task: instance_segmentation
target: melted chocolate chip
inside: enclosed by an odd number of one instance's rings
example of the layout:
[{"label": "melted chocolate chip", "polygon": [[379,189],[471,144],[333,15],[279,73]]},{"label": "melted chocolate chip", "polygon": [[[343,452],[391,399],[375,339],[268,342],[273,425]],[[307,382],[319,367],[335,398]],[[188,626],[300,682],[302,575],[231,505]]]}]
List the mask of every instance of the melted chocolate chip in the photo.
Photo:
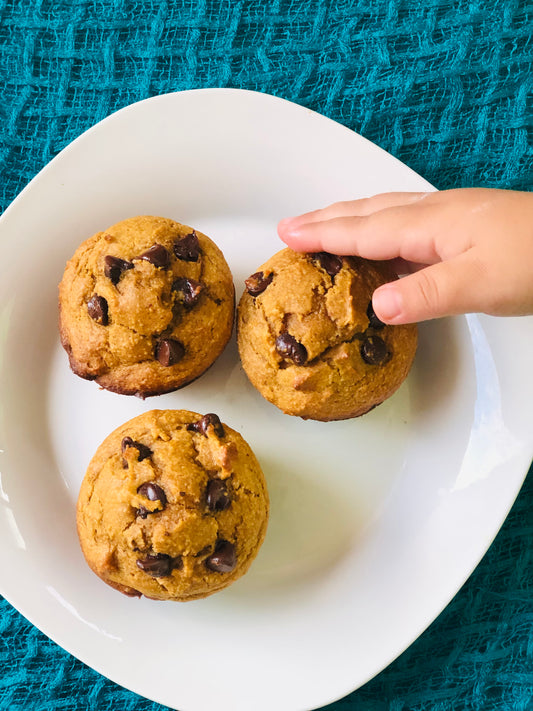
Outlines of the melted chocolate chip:
[{"label": "melted chocolate chip", "polygon": [[213,479],[208,482],[206,493],[206,500],[208,507],[211,511],[221,511],[227,509],[231,503],[231,499],[225,482],[219,479]]},{"label": "melted chocolate chip", "polygon": [[343,265],[342,257],[326,252],[318,252],[311,255],[330,276],[333,277],[339,272]]},{"label": "melted chocolate chip", "polygon": [[94,294],[87,304],[89,316],[99,324],[104,326],[108,325],[108,305],[105,298]]},{"label": "melted chocolate chip", "polygon": [[172,291],[176,292],[180,301],[187,307],[191,307],[196,304],[200,296],[203,286],[201,283],[195,280],[184,277],[177,277],[172,284]]},{"label": "melted chocolate chip", "polygon": [[307,351],[304,345],[297,341],[293,336],[286,332],[279,335],[276,339],[275,346],[277,351],[282,357],[291,359],[296,365],[304,365],[307,359]]},{"label": "melted chocolate chip", "polygon": [[142,506],[137,510],[140,517],[144,519],[149,515],[162,511],[166,507],[167,501],[165,493],[161,487],[153,482],[146,482],[138,486],[137,493],[145,497],[151,501],[159,501],[161,504],[161,508],[151,511]]},{"label": "melted chocolate chip", "polygon": [[179,259],[186,261],[197,262],[201,251],[196,231],[194,229],[193,232],[180,239],[175,240],[173,249],[175,256]]},{"label": "melted chocolate chip", "polygon": [[246,291],[252,296],[255,297],[264,292],[268,285],[272,282],[274,274],[275,273],[271,272],[265,276],[262,271],[258,271],[245,280]]},{"label": "melted chocolate chip", "polygon": [[185,349],[182,343],[173,339],[162,339],[157,342],[155,349],[155,357],[161,365],[168,367],[178,363],[185,356]]},{"label": "melted chocolate chip", "polygon": [[168,268],[170,261],[170,256],[166,248],[162,245],[157,243],[136,258],[141,259],[149,262],[158,268]]},{"label": "melted chocolate chip", "polygon": [[164,577],[169,576],[174,569],[182,569],[183,563],[181,556],[176,557],[172,557],[166,554],[157,553],[159,554],[148,554],[145,558],[136,560],[137,566],[144,572],[153,577]]},{"label": "melted chocolate chip", "polygon": [[231,572],[235,567],[237,562],[235,548],[231,542],[224,540],[218,540],[215,550],[205,561],[206,567],[214,572],[225,573]]},{"label": "melted chocolate chip", "polygon": [[386,326],[376,315],[373,308],[372,301],[370,301],[368,305],[366,313],[369,320],[369,326],[376,330],[380,330]]},{"label": "melted chocolate chip", "polygon": [[[138,451],[138,462],[150,457],[152,454],[152,450],[147,446],[139,442],[134,441],[131,437],[124,437],[121,443],[121,450],[123,454],[127,447],[135,447]],[[128,463],[124,458],[123,461],[123,467],[127,469]]]},{"label": "melted chocolate chip", "polygon": [[165,507],[167,500],[165,493],[161,487],[157,484],[153,482],[146,482],[138,486],[137,493],[145,497],[151,501],[160,501]]},{"label": "melted chocolate chip", "polygon": [[198,421],[187,425],[187,430],[197,432],[207,436],[209,427],[211,426],[214,432],[219,438],[223,438],[226,435],[222,424],[218,416],[213,413],[207,413]]},{"label": "melted chocolate chip", "polygon": [[107,254],[104,261],[104,273],[106,277],[110,279],[113,284],[117,285],[124,271],[132,269],[134,265],[130,262]]},{"label": "melted chocolate chip", "polygon": [[389,360],[390,356],[387,346],[383,340],[378,336],[368,336],[363,340],[360,351],[361,356],[365,362],[371,365],[378,365],[383,364]]}]

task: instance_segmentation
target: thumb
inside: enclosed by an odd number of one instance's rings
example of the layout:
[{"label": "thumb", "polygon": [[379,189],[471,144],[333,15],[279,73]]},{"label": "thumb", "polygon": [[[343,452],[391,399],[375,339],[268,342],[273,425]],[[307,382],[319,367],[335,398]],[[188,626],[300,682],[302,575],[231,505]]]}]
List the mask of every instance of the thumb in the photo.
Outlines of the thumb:
[{"label": "thumb", "polygon": [[374,292],[372,301],[374,310],[379,319],[388,324],[400,324],[416,322],[445,316],[483,310],[490,296],[487,292],[486,276],[483,265],[472,253],[468,252],[448,261],[437,263],[396,281],[381,286]]}]

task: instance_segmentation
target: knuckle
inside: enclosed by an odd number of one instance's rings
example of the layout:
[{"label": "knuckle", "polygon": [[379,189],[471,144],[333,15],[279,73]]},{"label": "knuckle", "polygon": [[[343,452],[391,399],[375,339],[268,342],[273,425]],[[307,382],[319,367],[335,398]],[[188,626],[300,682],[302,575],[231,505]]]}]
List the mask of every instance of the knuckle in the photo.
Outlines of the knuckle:
[{"label": "knuckle", "polygon": [[417,280],[418,294],[421,305],[426,312],[431,313],[438,311],[441,300],[441,293],[438,284],[433,276],[425,269],[423,269],[417,273]]}]

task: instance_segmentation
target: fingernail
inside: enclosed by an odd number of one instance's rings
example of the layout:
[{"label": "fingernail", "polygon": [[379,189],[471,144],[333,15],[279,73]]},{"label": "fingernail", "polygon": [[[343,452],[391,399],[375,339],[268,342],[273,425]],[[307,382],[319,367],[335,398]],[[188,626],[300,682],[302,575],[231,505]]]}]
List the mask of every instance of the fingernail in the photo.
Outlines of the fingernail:
[{"label": "fingernail", "polygon": [[393,286],[386,285],[376,290],[373,295],[372,301],[374,310],[378,318],[387,322],[393,321],[401,315],[401,297],[396,288]]},{"label": "fingernail", "polygon": [[291,223],[284,225],[280,222],[278,226],[278,234],[284,238],[295,239],[299,239],[301,236],[301,231],[297,225],[291,227]]}]

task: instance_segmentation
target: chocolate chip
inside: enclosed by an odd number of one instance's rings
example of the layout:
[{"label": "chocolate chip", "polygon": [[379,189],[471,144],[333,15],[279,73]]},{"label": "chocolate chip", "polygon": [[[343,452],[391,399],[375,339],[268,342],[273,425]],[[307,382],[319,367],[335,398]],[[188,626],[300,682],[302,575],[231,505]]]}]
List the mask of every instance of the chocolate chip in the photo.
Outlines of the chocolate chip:
[{"label": "chocolate chip", "polygon": [[147,517],[148,515],[162,511],[165,507],[167,503],[167,499],[164,491],[160,486],[153,482],[146,482],[138,486],[137,493],[145,497],[151,501],[159,501],[162,506],[154,511],[149,510],[142,506],[138,510],[138,515],[143,519]]},{"label": "chocolate chip", "polygon": [[121,446],[121,451],[124,452],[126,448],[130,446],[134,446],[135,442],[134,441],[131,437],[127,436],[122,439]]},{"label": "chocolate chip", "polygon": [[121,449],[123,453],[126,448],[132,446],[136,448],[139,452],[138,461],[148,458],[152,455],[152,450],[147,446],[137,441],[134,441],[131,437],[127,436],[128,437],[124,437],[121,443]]},{"label": "chocolate chip", "polygon": [[339,272],[343,265],[342,257],[326,252],[318,252],[311,255],[330,276],[333,277]]},{"label": "chocolate chip", "polygon": [[205,564],[207,568],[215,572],[224,573],[231,572],[235,567],[237,562],[235,548],[231,542],[224,540],[218,540],[215,550],[205,561]]},{"label": "chocolate chip", "polygon": [[145,558],[136,560],[137,566],[144,572],[154,577],[164,577],[169,576],[174,569],[181,569],[183,566],[183,562],[181,556],[176,557],[172,557],[166,554],[157,553],[159,554],[148,554]]},{"label": "chocolate chip", "polygon": [[173,249],[176,257],[181,260],[195,262],[198,260],[200,253],[200,246],[196,232],[193,229],[193,232],[180,239],[175,240]]},{"label": "chocolate chip", "polygon": [[161,365],[168,367],[178,363],[185,356],[185,349],[182,343],[173,339],[162,339],[157,342],[155,349],[155,357]]},{"label": "chocolate chip", "polygon": [[146,482],[138,486],[137,493],[145,497],[151,501],[160,501],[165,507],[167,500],[165,493],[161,487],[157,484],[153,482]]},{"label": "chocolate chip", "polygon": [[383,364],[389,360],[390,356],[387,346],[383,340],[378,336],[367,336],[362,343],[360,351],[362,357],[365,362],[371,365],[378,365]]},{"label": "chocolate chip", "polygon": [[370,301],[368,305],[366,313],[369,320],[369,326],[376,330],[380,330],[386,326],[376,315],[373,308],[372,301]]},{"label": "chocolate chip", "polygon": [[134,265],[130,262],[107,254],[104,261],[104,275],[109,278],[114,285],[117,285],[124,271],[132,269]]},{"label": "chocolate chip", "polygon": [[231,499],[225,482],[219,479],[213,479],[208,482],[206,493],[206,500],[208,507],[211,511],[221,511],[227,509],[231,503]]},{"label": "chocolate chip", "polygon": [[170,256],[166,248],[162,245],[156,243],[135,259],[141,259],[149,262],[158,268],[167,268],[170,263]]},{"label": "chocolate chip", "polygon": [[[150,457],[152,454],[152,450],[147,446],[139,442],[134,441],[130,436],[124,437],[121,443],[121,450],[123,454],[127,447],[135,447],[138,451],[138,462]],[[128,463],[124,458],[123,461],[123,467],[127,469]]]},{"label": "chocolate chip", "polygon": [[98,323],[104,326],[108,325],[108,305],[105,298],[95,294],[92,296],[87,305],[89,316]]},{"label": "chocolate chip", "polygon": [[225,432],[222,424],[218,416],[213,413],[208,413],[196,422],[188,424],[187,430],[197,432],[207,436],[209,427],[211,426],[215,434],[220,438],[225,437]]},{"label": "chocolate chip", "polygon": [[203,286],[201,283],[195,280],[184,277],[177,277],[172,284],[172,291],[176,292],[180,301],[186,306],[190,307],[196,304],[200,296]]},{"label": "chocolate chip", "polygon": [[293,336],[286,332],[279,335],[276,339],[275,345],[278,353],[285,358],[289,358],[297,365],[304,365],[307,359],[307,351],[304,345],[297,341]]},{"label": "chocolate chip", "polygon": [[246,289],[251,296],[255,297],[264,292],[268,285],[272,282],[274,274],[271,271],[266,277],[262,271],[258,271],[245,280]]},{"label": "chocolate chip", "polygon": [[167,576],[170,574],[172,567],[172,560],[170,556],[165,554],[148,554],[144,559],[137,559],[136,564],[142,571],[154,577],[162,577]]}]

